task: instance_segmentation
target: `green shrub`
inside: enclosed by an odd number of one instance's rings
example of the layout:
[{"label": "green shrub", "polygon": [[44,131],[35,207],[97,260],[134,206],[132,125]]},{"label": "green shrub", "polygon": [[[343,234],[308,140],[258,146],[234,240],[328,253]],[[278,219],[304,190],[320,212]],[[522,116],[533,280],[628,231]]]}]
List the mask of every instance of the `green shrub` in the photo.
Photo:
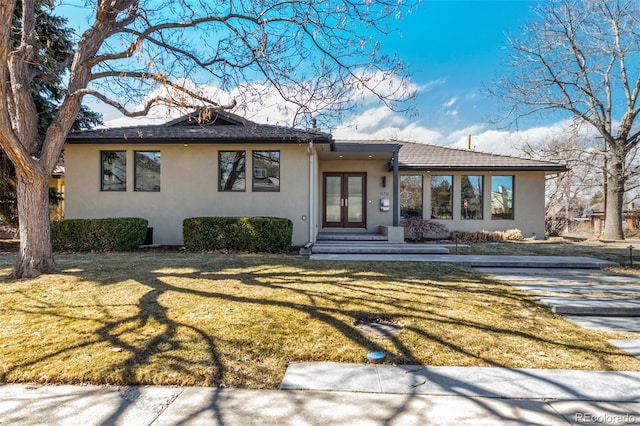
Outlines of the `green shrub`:
[{"label": "green shrub", "polygon": [[71,219],[51,222],[51,229],[52,245],[54,250],[77,251],[129,251],[135,249],[144,242],[147,229],[148,221],[140,218],[109,218],[107,219]]},{"label": "green shrub", "polygon": [[196,217],[183,220],[183,239],[186,250],[193,251],[205,251],[225,249],[252,252],[267,252],[271,253],[286,252],[291,246],[293,227],[292,221],[288,219],[269,217]]}]

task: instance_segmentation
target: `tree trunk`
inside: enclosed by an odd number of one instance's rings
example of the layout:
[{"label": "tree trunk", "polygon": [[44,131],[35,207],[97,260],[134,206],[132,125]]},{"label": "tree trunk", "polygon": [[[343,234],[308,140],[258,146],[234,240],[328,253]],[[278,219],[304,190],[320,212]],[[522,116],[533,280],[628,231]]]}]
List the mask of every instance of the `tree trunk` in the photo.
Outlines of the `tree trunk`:
[{"label": "tree trunk", "polygon": [[603,236],[604,239],[619,240],[623,240],[624,236],[622,224],[623,218],[623,210],[625,186],[624,169],[624,162],[614,156],[609,162],[609,167],[607,181],[607,194],[605,210],[606,215]]},{"label": "tree trunk", "polygon": [[44,273],[53,273],[57,272],[52,253],[50,231],[48,182],[49,178],[44,173],[36,172],[30,174],[28,178],[21,171],[17,171],[17,198],[19,218],[20,244],[20,249],[16,265],[10,277],[15,279],[36,277]]}]

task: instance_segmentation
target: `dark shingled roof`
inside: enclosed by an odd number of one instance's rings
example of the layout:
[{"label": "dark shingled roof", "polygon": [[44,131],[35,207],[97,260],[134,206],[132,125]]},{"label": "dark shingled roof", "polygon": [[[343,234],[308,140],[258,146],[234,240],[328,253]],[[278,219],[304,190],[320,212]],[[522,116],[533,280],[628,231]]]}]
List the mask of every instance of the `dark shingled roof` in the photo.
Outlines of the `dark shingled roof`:
[{"label": "dark shingled roof", "polygon": [[377,140],[334,141],[331,135],[314,129],[304,130],[288,127],[255,123],[232,113],[216,111],[206,114],[200,110],[167,123],[127,127],[96,129],[70,133],[67,138],[69,144],[90,144],[153,143],[157,144],[208,143],[302,143],[312,140],[316,143],[330,143],[335,150],[340,150],[340,145],[347,147],[362,144],[362,150],[368,150],[364,145],[400,146],[399,157],[399,169],[403,171],[419,170],[426,171],[461,171],[465,170],[500,171],[565,171],[569,169],[564,164],[514,157],[412,142]]},{"label": "dark shingled roof", "polygon": [[73,132],[68,135],[66,142],[70,144],[83,143],[158,143],[162,144],[183,143],[298,143],[312,140],[317,143],[331,143],[333,138],[330,134],[314,130],[303,130],[282,126],[260,124],[250,121],[231,113],[214,111],[209,116],[196,112],[166,123],[126,127],[97,129]]},{"label": "dark shingled roof", "polygon": [[356,141],[335,141],[335,145],[346,144],[385,144],[396,143],[401,146],[399,153],[399,170],[404,171],[416,170],[427,171],[461,171],[465,170],[500,171],[564,171],[568,170],[567,166],[559,163],[522,158],[454,148],[413,142],[375,140],[371,141],[364,140]]}]

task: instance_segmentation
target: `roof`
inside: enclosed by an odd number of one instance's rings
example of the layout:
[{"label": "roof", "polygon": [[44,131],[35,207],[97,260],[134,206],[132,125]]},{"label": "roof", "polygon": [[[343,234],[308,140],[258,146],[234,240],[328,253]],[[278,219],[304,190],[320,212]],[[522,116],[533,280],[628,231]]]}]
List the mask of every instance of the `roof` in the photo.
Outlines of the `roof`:
[{"label": "roof", "polygon": [[150,143],[172,144],[194,143],[294,143],[307,142],[311,140],[317,143],[331,143],[332,135],[314,129],[304,130],[288,127],[255,123],[234,114],[224,111],[212,111],[208,113],[200,110],[166,123],[125,127],[95,129],[69,133],[66,141],[68,144],[91,143]]},{"label": "roof", "polygon": [[568,170],[567,166],[559,163],[515,157],[413,142],[381,140],[348,140],[334,141],[331,134],[314,129],[298,129],[290,127],[256,123],[226,111],[206,111],[200,110],[166,123],[126,127],[95,129],[69,133],[67,140],[67,144],[120,144],[124,142],[145,144],[224,143],[302,143],[310,142],[331,144],[331,151],[356,152],[360,150],[395,153],[399,147],[399,170],[404,171],[462,171],[466,170],[489,171],[534,171],[559,172]]},{"label": "roof", "polygon": [[351,146],[355,144],[372,145],[380,144],[388,146],[394,143],[400,146],[399,155],[399,171],[462,171],[466,170],[491,171],[539,171],[558,172],[570,170],[565,164],[482,152],[414,142],[371,140],[341,140],[335,142],[336,147],[343,145]]}]

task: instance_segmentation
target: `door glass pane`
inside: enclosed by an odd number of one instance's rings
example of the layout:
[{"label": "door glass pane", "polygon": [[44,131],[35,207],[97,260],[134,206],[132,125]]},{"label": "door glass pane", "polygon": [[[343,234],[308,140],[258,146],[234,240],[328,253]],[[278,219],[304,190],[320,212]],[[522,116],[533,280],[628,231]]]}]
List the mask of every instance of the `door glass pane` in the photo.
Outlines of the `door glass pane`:
[{"label": "door glass pane", "polygon": [[327,222],[341,222],[341,176],[327,176],[325,181],[326,187],[326,208],[325,217]]},{"label": "door glass pane", "polygon": [[347,178],[348,184],[348,222],[363,222],[362,196],[363,182],[362,183],[363,178],[360,176],[350,176]]}]

